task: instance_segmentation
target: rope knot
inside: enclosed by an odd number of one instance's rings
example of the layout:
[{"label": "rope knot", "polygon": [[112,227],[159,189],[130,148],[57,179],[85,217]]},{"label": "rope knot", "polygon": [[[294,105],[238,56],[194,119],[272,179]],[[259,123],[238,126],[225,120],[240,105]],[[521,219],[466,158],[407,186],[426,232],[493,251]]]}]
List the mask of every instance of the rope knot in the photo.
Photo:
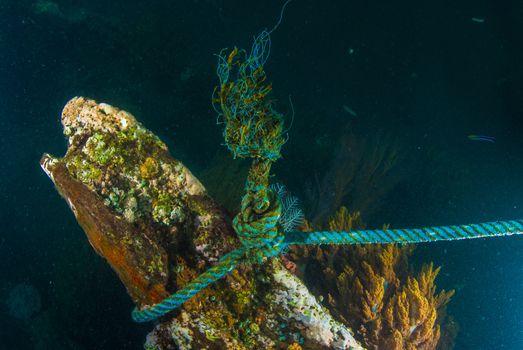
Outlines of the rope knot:
[{"label": "rope knot", "polygon": [[278,255],[284,247],[283,241],[284,237],[278,229],[277,225],[281,215],[282,209],[282,205],[278,196],[271,190],[267,188],[267,193],[269,201],[267,208],[260,214],[256,208],[257,201],[251,193],[247,193],[242,200],[242,207],[240,213],[233,219],[233,227],[237,233],[241,242],[244,246],[249,248],[248,257],[258,262],[262,261],[264,257],[270,257]]}]

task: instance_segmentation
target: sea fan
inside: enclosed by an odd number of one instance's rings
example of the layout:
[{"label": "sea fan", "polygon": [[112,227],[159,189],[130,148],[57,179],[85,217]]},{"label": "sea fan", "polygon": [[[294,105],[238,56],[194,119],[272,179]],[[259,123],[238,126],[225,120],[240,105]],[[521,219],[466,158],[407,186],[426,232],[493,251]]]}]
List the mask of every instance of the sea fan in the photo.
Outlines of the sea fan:
[{"label": "sea fan", "polygon": [[304,216],[303,212],[299,206],[299,202],[298,198],[294,196],[289,193],[284,185],[277,183],[270,186],[271,190],[272,190],[277,194],[280,199],[282,203],[282,213],[280,219],[280,224],[282,228],[285,232],[289,232],[294,230],[303,222]]}]

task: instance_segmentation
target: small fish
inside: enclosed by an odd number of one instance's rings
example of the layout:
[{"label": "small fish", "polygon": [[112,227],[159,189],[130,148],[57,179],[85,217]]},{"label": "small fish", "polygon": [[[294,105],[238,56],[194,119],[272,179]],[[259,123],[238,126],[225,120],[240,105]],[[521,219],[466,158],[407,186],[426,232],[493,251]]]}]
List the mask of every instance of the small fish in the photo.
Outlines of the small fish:
[{"label": "small fish", "polygon": [[468,139],[474,141],[479,141],[486,142],[495,143],[496,139],[495,137],[486,135],[477,135],[471,134],[473,135],[468,135]]},{"label": "small fish", "polygon": [[479,23],[484,23],[485,21],[485,19],[484,18],[472,17],[471,20],[472,22]]},{"label": "small fish", "polygon": [[356,112],[352,109],[346,105],[342,105],[342,109],[347,113],[355,117],[357,117],[358,116]]}]

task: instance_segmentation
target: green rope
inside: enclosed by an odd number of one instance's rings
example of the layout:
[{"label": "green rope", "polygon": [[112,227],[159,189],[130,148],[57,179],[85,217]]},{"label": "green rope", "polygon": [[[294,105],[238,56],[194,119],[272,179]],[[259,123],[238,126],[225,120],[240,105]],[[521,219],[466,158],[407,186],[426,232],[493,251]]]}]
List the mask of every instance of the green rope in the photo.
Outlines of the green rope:
[{"label": "green rope", "polygon": [[275,193],[266,186],[260,184],[267,184],[270,167],[270,163],[254,161],[249,174],[246,185],[246,193],[242,199],[242,207],[240,212],[233,220],[233,226],[239,237],[242,247],[227,254],[221,258],[217,264],[213,266],[166,299],[154,305],[145,307],[140,310],[136,307],[132,313],[133,320],[137,322],[145,322],[153,320],[170,312],[178,307],[212,283],[234,269],[242,259],[250,263],[261,263],[265,257],[277,257],[285,246],[283,242],[284,238],[277,226],[281,216],[282,206],[281,201]]},{"label": "green rope", "polygon": [[[250,240],[241,248],[225,255],[218,263],[170,297],[159,303],[141,310],[135,309],[131,315],[136,322],[144,322],[152,320],[177,308],[194,295],[235,268],[244,255],[251,255],[258,261],[265,257],[277,256],[287,245],[295,244],[304,245],[339,244],[365,244],[388,243],[416,243],[440,241],[448,241],[499,236],[507,236],[515,234],[523,234],[523,220],[513,220],[509,221],[499,221],[457,226],[441,226],[411,229],[369,230],[358,230],[346,232],[342,231],[338,232],[321,231],[317,232],[289,232],[284,235],[279,234],[272,240],[261,238]],[[274,216],[260,219],[272,230],[273,228]],[[244,224],[236,227],[249,227]],[[254,230],[248,232],[262,232]],[[256,222],[257,226],[261,222]]]},{"label": "green rope", "polygon": [[268,190],[269,206],[263,214],[257,214],[252,208],[254,198],[250,193],[246,194],[242,200],[242,211],[233,219],[233,227],[238,234],[242,243],[242,247],[227,254],[220,259],[218,263],[207,270],[174,294],[157,304],[140,309],[135,308],[132,313],[133,320],[137,322],[145,322],[153,320],[177,308],[209,285],[233,270],[244,257],[246,262],[256,262],[261,263],[265,257],[273,257],[279,255],[285,245],[283,243],[284,237],[279,231],[277,226],[281,213],[281,202],[272,190]]},{"label": "green rope", "polygon": [[317,232],[293,232],[285,233],[284,243],[288,245],[294,244],[305,245],[336,244],[342,244],[346,245],[355,244],[398,243],[416,243],[442,241],[447,241],[498,236],[505,236],[523,233],[523,220],[513,220],[511,221],[499,221],[465,225],[453,226],[441,226],[412,229],[363,230],[357,230],[346,232],[342,231],[338,232],[321,231]]},{"label": "green rope", "polygon": [[216,281],[231,271],[236,267],[247,250],[246,246],[226,254],[222,257],[217,264],[213,266],[190,282],[181,289],[167,298],[156,304],[142,309],[135,308],[132,313],[132,317],[135,322],[145,322],[153,320],[170,312],[178,307],[212,283]]}]

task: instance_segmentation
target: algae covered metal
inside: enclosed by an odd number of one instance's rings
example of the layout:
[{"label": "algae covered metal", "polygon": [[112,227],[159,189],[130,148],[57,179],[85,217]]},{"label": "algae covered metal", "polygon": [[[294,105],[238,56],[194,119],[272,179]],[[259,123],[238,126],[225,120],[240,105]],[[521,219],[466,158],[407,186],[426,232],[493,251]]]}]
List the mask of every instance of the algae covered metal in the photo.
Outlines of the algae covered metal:
[{"label": "algae covered metal", "polygon": [[[138,308],[157,303],[183,287],[228,252],[242,246],[231,225],[231,220],[215,201],[209,196],[200,181],[179,161],[171,157],[164,143],[144,127],[130,114],[112,106],[77,96],[68,102],[63,111],[62,124],[68,140],[68,150],[63,158],[56,158],[47,154],[42,157],[41,165],[69,205],[93,247],[112,266]],[[184,304],[181,309],[162,318],[147,339],[147,346],[154,348],[225,348],[242,349],[250,347],[266,348],[301,347],[309,349],[334,348],[340,349],[361,348],[345,325],[333,319],[327,309],[319,303],[298,278],[285,269],[279,258],[273,258],[269,264],[241,266],[223,279],[208,287]]]}]

